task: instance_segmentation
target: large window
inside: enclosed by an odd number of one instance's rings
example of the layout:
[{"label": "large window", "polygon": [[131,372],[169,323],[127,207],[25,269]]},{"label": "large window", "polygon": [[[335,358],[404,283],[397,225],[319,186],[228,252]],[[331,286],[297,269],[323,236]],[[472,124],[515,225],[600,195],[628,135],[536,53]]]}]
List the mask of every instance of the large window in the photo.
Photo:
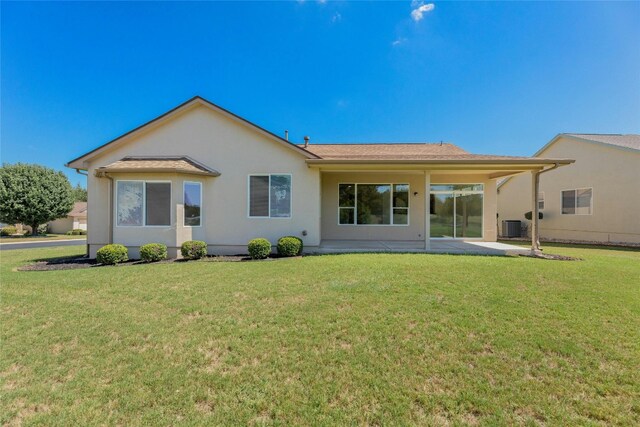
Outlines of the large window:
[{"label": "large window", "polygon": [[201,208],[202,200],[201,183],[197,182],[184,182],[184,226],[201,226]]},{"label": "large window", "polygon": [[562,208],[561,213],[564,215],[592,215],[592,188],[584,188],[582,189],[568,190],[562,191]]},{"label": "large window", "polygon": [[435,238],[481,238],[483,226],[483,184],[435,184],[431,186],[430,203],[430,237]]},{"label": "large window", "polygon": [[540,192],[539,191],[537,200],[538,204],[538,209],[543,211],[545,203],[544,200],[544,192]]},{"label": "large window", "polygon": [[116,203],[117,217],[117,226],[169,226],[171,221],[171,182],[121,181],[117,181],[117,199]]},{"label": "large window", "polygon": [[285,174],[272,174],[268,175],[249,175],[249,217],[278,218],[287,218],[291,217],[291,175]]},{"label": "large window", "polygon": [[409,225],[409,184],[339,184],[339,224],[344,225]]}]

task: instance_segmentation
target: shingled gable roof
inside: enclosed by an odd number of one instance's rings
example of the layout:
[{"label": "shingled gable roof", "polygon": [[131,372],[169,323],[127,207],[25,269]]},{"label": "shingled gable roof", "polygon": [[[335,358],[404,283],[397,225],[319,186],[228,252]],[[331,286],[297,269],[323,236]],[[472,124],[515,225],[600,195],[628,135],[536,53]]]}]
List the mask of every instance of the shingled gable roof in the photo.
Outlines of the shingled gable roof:
[{"label": "shingled gable roof", "polygon": [[200,163],[186,156],[160,156],[156,157],[126,157],[96,170],[97,173],[104,172],[118,172],[122,173],[129,172],[172,172],[196,175],[219,176],[219,172]]},{"label": "shingled gable roof", "polygon": [[535,154],[537,155],[547,149],[552,144],[557,141],[560,137],[565,136],[582,141],[593,142],[613,146],[620,148],[635,150],[640,151],[640,135],[636,134],[588,134],[566,133],[559,134]]},{"label": "shingled gable roof", "polygon": [[72,165],[81,161],[88,160],[96,156],[112,147],[124,142],[152,126],[167,120],[188,109],[195,105],[202,105],[212,109],[244,125],[254,129],[265,136],[298,152],[307,158],[316,158],[316,156],[303,148],[233,113],[199,96],[194,97],[163,114],[136,128],[102,145],[91,151],[68,162],[65,166],[78,169],[84,169],[84,165]]},{"label": "shingled gable roof", "polygon": [[525,164],[556,163],[566,164],[572,161],[564,159],[547,159],[527,157],[473,154],[451,143],[362,143],[358,144],[310,144],[305,149],[318,156],[320,159],[307,159],[309,164],[357,162],[355,163],[442,163],[481,164],[500,163]]}]

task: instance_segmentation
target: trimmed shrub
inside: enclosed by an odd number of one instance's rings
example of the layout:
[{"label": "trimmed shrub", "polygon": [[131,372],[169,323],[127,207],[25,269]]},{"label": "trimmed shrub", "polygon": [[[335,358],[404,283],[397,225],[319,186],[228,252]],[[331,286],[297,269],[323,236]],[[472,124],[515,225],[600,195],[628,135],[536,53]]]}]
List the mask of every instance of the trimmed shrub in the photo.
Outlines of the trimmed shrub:
[{"label": "trimmed shrub", "polygon": [[126,247],[122,245],[118,244],[110,244],[105,246],[104,246],[98,250],[96,258],[98,263],[108,265],[114,265],[119,263],[128,261],[128,252]]},{"label": "trimmed shrub", "polygon": [[48,233],[48,224],[44,223],[46,224],[42,224],[37,227],[37,234],[40,235],[44,235]]},{"label": "trimmed shrub", "polygon": [[248,253],[252,259],[265,259],[270,255],[271,251],[271,245],[270,241],[264,238],[258,238],[251,240],[248,244]]},{"label": "trimmed shrub", "polygon": [[155,262],[163,260],[167,258],[167,246],[163,244],[157,243],[150,243],[144,245],[140,247],[140,256],[143,261],[148,262]]},{"label": "trimmed shrub", "polygon": [[14,234],[16,234],[17,230],[15,226],[6,226],[0,229],[0,236],[10,236]]},{"label": "trimmed shrub", "polygon": [[303,243],[301,239],[297,237],[293,236],[286,236],[279,239],[277,243],[277,251],[279,255],[286,257],[298,256],[302,253]]},{"label": "trimmed shrub", "polygon": [[73,229],[72,231],[67,233],[67,234],[76,235],[86,235],[87,233],[87,231],[82,229]]},{"label": "trimmed shrub", "polygon": [[[529,211],[525,213],[524,216],[527,220],[532,220],[532,215],[533,217],[532,211]],[[538,211],[538,217],[541,221],[543,218],[543,212]]]},{"label": "trimmed shrub", "polygon": [[202,241],[197,241],[193,240],[191,241],[185,241],[181,246],[181,253],[184,258],[189,259],[197,259],[204,258],[207,254],[207,246],[206,242]]}]

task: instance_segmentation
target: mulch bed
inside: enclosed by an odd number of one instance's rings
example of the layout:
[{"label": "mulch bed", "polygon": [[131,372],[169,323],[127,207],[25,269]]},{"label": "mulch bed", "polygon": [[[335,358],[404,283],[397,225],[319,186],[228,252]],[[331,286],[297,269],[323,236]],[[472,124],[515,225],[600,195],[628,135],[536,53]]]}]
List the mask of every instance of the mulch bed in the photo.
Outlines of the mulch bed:
[{"label": "mulch bed", "polygon": [[542,259],[550,260],[571,261],[581,261],[584,259],[580,258],[567,256],[554,254],[544,254],[542,253],[538,254],[526,253],[521,253],[520,256],[527,257]]},{"label": "mulch bed", "polygon": [[[64,270],[79,269],[97,267],[121,267],[150,264],[140,260],[132,260],[122,263],[115,266],[100,264],[94,259],[90,259],[85,257],[69,257],[67,258],[58,258],[47,260],[39,260],[34,263],[17,268],[18,271],[47,271]],[[275,261],[280,259],[293,258],[300,258],[298,257],[281,257],[274,255],[268,258],[259,260],[255,260],[246,255],[235,255],[231,256],[208,256],[199,260],[171,259],[152,263],[155,264],[181,263],[190,262],[260,262]]]}]

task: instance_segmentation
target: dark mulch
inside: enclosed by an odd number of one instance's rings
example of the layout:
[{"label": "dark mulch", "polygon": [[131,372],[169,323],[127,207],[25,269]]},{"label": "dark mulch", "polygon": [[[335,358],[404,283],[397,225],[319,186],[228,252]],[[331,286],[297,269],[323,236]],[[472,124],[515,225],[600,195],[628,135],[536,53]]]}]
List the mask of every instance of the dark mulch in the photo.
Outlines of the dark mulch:
[{"label": "dark mulch", "polygon": [[[121,267],[148,264],[140,260],[130,260],[124,263],[121,263],[115,266],[99,264],[95,259],[91,259],[84,257],[64,257],[62,258],[57,258],[38,260],[34,263],[17,268],[18,271],[46,271],[63,270],[78,269],[96,267]],[[159,264],[193,262],[257,262],[274,261],[288,258],[273,255],[265,259],[255,260],[246,255],[234,255],[232,256],[208,256],[200,260],[172,259],[156,262],[153,264]]]},{"label": "dark mulch", "polygon": [[567,256],[554,254],[545,254],[541,253],[537,254],[527,253],[521,253],[520,256],[527,257],[542,259],[550,260],[571,261],[581,261],[584,259],[580,258]]}]

